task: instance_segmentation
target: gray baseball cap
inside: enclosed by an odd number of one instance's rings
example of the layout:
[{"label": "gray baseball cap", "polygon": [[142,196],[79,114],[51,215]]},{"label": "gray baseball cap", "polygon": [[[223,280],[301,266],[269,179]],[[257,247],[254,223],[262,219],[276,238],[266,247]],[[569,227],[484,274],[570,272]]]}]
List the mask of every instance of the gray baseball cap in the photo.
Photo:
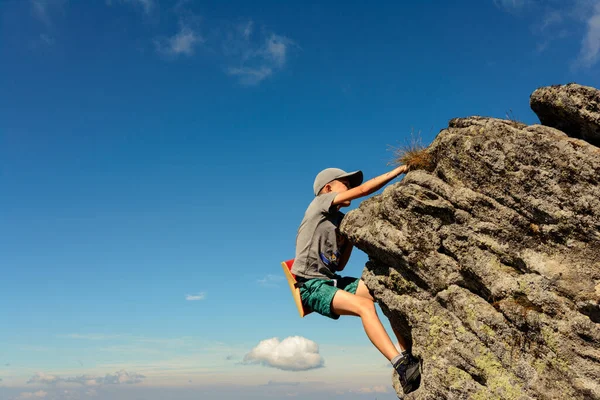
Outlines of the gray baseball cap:
[{"label": "gray baseball cap", "polygon": [[363,172],[360,170],[348,173],[338,168],[327,168],[318,173],[315,179],[313,187],[315,195],[316,197],[322,189],[330,182],[334,180],[344,178],[348,179],[351,188],[358,186],[362,183],[363,179]]}]

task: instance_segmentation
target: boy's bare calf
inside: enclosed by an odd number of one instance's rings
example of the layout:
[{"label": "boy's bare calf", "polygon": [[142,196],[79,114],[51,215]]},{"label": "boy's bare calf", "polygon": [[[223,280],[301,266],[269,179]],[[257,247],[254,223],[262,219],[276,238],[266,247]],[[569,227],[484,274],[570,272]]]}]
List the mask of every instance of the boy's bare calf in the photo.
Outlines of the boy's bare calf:
[{"label": "boy's bare calf", "polygon": [[[392,342],[381,322],[379,318],[375,307],[374,300],[364,282],[360,280],[355,294],[350,293],[342,290],[338,290],[335,295],[332,302],[332,310],[339,315],[350,315],[360,317],[365,331],[370,340],[381,353],[390,361],[400,354]],[[406,350],[406,343],[403,337],[394,330],[395,335],[402,351]]]}]

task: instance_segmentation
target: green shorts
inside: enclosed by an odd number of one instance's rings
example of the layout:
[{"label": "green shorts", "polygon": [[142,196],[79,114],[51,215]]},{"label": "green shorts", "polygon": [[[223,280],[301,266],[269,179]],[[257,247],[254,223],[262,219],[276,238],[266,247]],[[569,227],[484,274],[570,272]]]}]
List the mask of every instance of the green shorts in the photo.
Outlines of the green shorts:
[{"label": "green shorts", "polygon": [[355,294],[360,280],[359,278],[345,277],[341,277],[337,279],[337,287],[333,285],[335,281],[322,279],[312,279],[304,282],[300,289],[300,294],[304,307],[330,318],[337,319],[340,317],[332,311],[331,306],[335,293],[339,290],[343,290],[350,293]]}]

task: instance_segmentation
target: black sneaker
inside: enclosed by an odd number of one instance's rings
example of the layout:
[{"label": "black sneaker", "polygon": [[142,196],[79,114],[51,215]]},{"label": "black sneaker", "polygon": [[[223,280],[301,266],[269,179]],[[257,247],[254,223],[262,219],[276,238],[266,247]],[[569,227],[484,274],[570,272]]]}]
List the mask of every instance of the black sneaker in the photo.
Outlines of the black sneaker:
[{"label": "black sneaker", "polygon": [[419,388],[421,379],[420,364],[419,360],[410,354],[403,357],[394,365],[394,368],[398,374],[399,378],[404,394],[407,394],[412,392]]}]

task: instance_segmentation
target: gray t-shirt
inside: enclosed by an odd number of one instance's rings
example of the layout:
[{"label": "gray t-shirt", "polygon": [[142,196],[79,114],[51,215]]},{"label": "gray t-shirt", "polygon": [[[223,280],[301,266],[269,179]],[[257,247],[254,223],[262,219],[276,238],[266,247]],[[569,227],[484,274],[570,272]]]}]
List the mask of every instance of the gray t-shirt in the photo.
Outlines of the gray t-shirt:
[{"label": "gray t-shirt", "polygon": [[339,232],[339,226],[344,216],[332,203],[337,193],[331,192],[316,197],[308,207],[298,230],[296,241],[296,252],[295,259],[292,269],[293,274],[310,279],[314,278],[329,279],[335,278],[339,260],[347,243]]}]

